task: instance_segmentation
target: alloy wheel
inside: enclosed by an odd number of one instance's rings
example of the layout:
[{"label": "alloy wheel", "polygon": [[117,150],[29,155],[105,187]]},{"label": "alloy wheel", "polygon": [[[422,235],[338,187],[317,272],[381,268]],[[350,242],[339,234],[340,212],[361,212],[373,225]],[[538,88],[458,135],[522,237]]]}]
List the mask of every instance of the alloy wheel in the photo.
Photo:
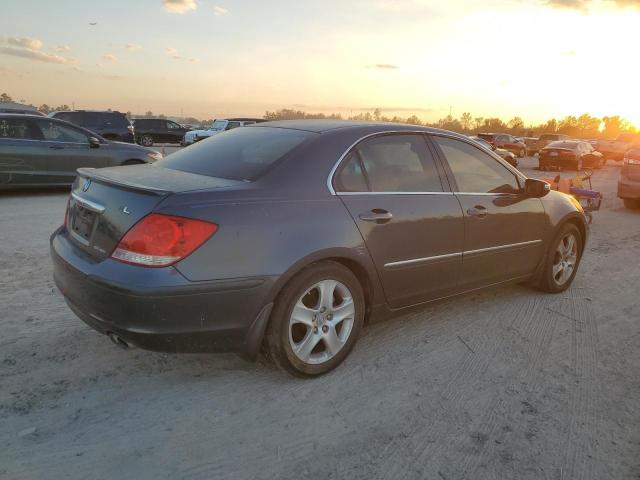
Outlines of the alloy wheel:
[{"label": "alloy wheel", "polygon": [[355,316],[355,305],[351,292],[344,284],[335,280],[327,279],[316,283],[305,292],[294,305],[289,321],[289,341],[293,352],[299,360],[307,364],[320,364],[326,362],[335,356],[346,344],[352,332]]},{"label": "alloy wheel", "polygon": [[555,254],[552,272],[554,282],[559,286],[565,285],[571,278],[576,266],[578,257],[576,236],[572,233],[567,233],[558,244]]}]

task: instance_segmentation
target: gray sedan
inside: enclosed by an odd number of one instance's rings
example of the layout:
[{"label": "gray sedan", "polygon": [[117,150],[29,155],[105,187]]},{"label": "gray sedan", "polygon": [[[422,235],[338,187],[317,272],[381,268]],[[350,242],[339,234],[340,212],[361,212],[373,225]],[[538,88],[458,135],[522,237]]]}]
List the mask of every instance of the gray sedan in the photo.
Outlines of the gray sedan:
[{"label": "gray sedan", "polygon": [[35,115],[7,114],[0,114],[0,189],[8,189],[43,186],[69,186],[74,182],[77,168],[88,167],[94,168],[155,162],[163,157],[160,153],[135,145],[109,141],[92,132],[67,122]]},{"label": "gray sedan", "polygon": [[544,291],[557,294],[571,286],[588,238],[583,210],[574,198],[549,189],[548,183],[529,178],[472,140],[448,131],[404,125],[325,121],[266,122],[233,130],[195,144],[152,165],[80,171],[73,186],[65,222],[51,237],[54,277],[70,308],[92,328],[109,336],[116,344],[170,352],[237,351],[252,359],[261,350],[278,365],[293,374],[311,376],[325,373],[340,364],[353,348],[364,323],[374,317],[397,314],[404,309],[497,284],[525,281]]}]

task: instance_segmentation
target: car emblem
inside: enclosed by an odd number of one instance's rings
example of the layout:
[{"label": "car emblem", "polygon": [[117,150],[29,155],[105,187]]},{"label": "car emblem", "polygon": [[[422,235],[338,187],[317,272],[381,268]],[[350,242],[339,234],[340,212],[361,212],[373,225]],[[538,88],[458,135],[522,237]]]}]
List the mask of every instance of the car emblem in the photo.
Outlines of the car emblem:
[{"label": "car emblem", "polygon": [[121,209],[122,212],[128,215],[131,213],[127,206],[123,206]]},{"label": "car emblem", "polygon": [[89,188],[91,184],[91,180],[89,179],[87,179],[83,185],[82,190],[84,192],[86,192]]}]

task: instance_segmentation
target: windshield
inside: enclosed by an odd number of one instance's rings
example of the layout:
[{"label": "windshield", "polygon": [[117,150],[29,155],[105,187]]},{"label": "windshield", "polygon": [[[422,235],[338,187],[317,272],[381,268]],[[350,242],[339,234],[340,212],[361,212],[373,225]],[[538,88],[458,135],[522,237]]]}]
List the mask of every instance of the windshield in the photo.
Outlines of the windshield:
[{"label": "windshield", "polygon": [[255,179],[265,172],[270,166],[314,133],[304,131],[278,128],[262,127],[243,127],[213,136],[207,140],[195,144],[183,150],[179,151],[156,163],[163,167],[203,175],[228,179],[250,181]]},{"label": "windshield", "polygon": [[224,130],[228,122],[225,120],[215,120],[211,126],[210,128],[213,130]]}]

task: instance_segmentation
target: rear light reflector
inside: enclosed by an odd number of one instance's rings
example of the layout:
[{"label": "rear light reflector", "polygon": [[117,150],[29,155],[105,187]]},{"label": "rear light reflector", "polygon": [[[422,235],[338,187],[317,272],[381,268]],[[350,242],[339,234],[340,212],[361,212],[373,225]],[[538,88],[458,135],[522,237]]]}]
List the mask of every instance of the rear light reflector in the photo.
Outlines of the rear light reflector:
[{"label": "rear light reflector", "polygon": [[152,267],[163,267],[171,265],[185,258],[198,248],[217,231],[218,226],[213,223],[182,217],[153,213],[143,218],[129,230],[121,240],[111,255],[115,259],[127,263]]}]

